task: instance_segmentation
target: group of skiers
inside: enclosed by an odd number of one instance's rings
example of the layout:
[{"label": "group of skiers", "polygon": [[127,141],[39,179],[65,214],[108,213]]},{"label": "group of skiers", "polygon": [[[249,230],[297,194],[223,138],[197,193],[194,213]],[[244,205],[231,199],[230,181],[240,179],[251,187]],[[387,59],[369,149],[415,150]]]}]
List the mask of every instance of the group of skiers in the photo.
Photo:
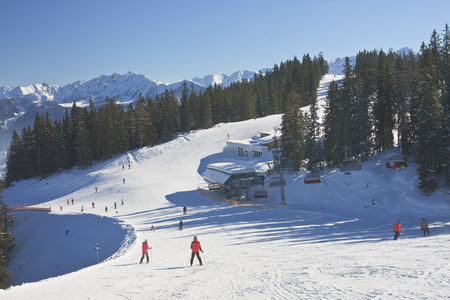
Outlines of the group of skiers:
[{"label": "group of skiers", "polygon": [[[190,246],[191,250],[190,265],[192,267],[195,256],[196,256],[198,260],[200,265],[204,265],[200,255],[200,252],[204,253],[203,252],[201,245],[197,237],[198,236],[194,236]],[[149,250],[153,249],[148,245],[148,241],[149,240],[145,239],[142,245],[142,255],[139,263],[142,264],[145,257],[147,259],[147,263],[149,263],[148,249]],[[180,220],[179,225],[179,230],[183,230],[183,222],[184,221]],[[185,205],[183,208],[183,212],[184,216],[187,213],[187,209]],[[153,224],[151,227],[151,231],[155,230]]]},{"label": "group of skiers", "polygon": [[[196,256],[198,260],[200,265],[204,265],[200,256],[200,252],[204,253],[203,252],[200,241],[198,240],[197,236],[194,236],[193,240],[190,246],[191,250],[190,267],[191,265],[192,267],[195,256]],[[142,245],[142,255],[139,263],[142,264],[144,260],[145,257],[147,262],[148,264],[150,259],[149,260],[148,250],[152,249],[153,248],[148,245],[148,241],[149,240],[145,239]]]},{"label": "group of skiers", "polygon": [[[95,203],[93,202],[92,201],[91,205],[94,210],[95,208]],[[116,211],[117,207],[117,202],[114,202],[114,208]],[[82,204],[81,208],[81,212],[85,211],[84,210],[84,206]],[[121,205],[124,205],[124,201],[125,200],[121,199]],[[105,212],[108,212],[108,208],[109,207],[105,206]],[[71,204],[70,203],[69,199],[67,199],[67,205]],[[74,203],[74,199],[71,199],[72,206]],[[62,206],[60,206],[60,211],[63,211]],[[97,187],[95,187],[97,193]]]},{"label": "group of skiers", "polygon": [[[427,221],[423,218],[420,224],[420,228],[423,232],[424,233],[424,237],[428,236],[426,235],[430,236],[429,227]],[[399,220],[394,226],[393,228],[394,234],[394,240],[397,240],[400,235],[400,232],[402,232],[402,226]]]}]

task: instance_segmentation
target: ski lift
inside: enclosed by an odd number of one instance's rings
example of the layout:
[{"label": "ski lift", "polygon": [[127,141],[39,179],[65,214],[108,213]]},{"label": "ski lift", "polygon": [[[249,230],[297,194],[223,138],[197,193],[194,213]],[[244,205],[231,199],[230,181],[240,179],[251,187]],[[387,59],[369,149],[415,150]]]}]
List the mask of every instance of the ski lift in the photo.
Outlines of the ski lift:
[{"label": "ski lift", "polygon": [[320,174],[312,173],[310,173],[304,177],[304,183],[307,184],[321,183],[321,178]]},{"label": "ski lift", "polygon": [[270,182],[269,186],[271,187],[275,187],[283,185],[286,185],[286,182],[283,178],[283,182],[280,177],[275,177],[271,179]]},{"label": "ski lift", "polygon": [[259,190],[254,193],[254,198],[267,198],[268,196],[268,195],[267,191],[263,190]]},{"label": "ski lift", "polygon": [[391,162],[396,168],[407,167],[407,160],[404,156],[400,155],[394,155],[390,157],[389,158],[386,162],[386,167],[388,168],[392,168]]},{"label": "ski lift", "polygon": [[340,170],[341,172],[345,172],[345,174],[351,174],[351,171],[357,171],[361,170],[362,166],[360,159],[352,158],[350,159],[345,159],[342,161]]}]

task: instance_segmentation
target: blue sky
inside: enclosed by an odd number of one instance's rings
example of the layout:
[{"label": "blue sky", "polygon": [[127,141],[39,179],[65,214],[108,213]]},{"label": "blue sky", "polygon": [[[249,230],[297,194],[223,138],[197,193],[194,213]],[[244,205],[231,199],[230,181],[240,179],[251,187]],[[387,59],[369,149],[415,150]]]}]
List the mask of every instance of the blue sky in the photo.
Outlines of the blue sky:
[{"label": "blue sky", "polygon": [[301,1],[231,0],[227,1],[185,0],[148,1],[140,0],[113,0],[41,1],[1,0],[0,5],[0,86],[23,86],[44,82],[57,85],[63,85],[79,80],[86,81],[104,74],[133,72],[146,75],[152,79],[171,83],[181,80],[213,74],[228,74],[245,69],[253,71],[273,66],[296,56],[300,58],[307,53],[313,56],[321,52],[326,59],[356,55],[359,50],[399,49],[406,46],[418,50],[422,41],[427,43],[434,29],[441,33],[446,23],[450,23],[450,0],[422,1],[399,1],[385,0],[371,1],[329,0]]}]

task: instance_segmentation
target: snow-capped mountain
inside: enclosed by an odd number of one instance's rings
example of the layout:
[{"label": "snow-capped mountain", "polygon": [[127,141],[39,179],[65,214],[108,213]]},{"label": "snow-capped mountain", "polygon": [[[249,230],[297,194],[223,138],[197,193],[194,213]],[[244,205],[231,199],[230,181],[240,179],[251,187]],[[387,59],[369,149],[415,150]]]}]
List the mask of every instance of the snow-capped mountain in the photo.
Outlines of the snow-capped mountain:
[{"label": "snow-capped mountain", "polygon": [[115,73],[111,75],[103,75],[88,81],[78,81],[63,86],[59,86],[45,83],[41,84],[35,84],[25,87],[10,87],[0,86],[0,166],[5,162],[6,150],[9,145],[13,129],[19,132],[25,126],[31,125],[35,119],[36,113],[44,114],[48,112],[51,119],[62,118],[66,108],[71,106],[74,101],[79,106],[84,106],[89,104],[91,98],[96,105],[101,105],[107,97],[119,103],[124,105],[137,100],[140,94],[145,97],[154,97],[163,93],[167,90],[172,90],[177,97],[181,97],[184,82],[188,84],[189,91],[193,85],[195,92],[204,91],[208,86],[216,84],[226,87],[232,83],[244,80],[250,80],[258,72],[248,71],[237,71],[230,75],[208,75],[202,78],[197,77],[191,80],[183,80],[172,84],[150,79],[145,75],[129,72],[123,75]]},{"label": "snow-capped mountain", "polygon": [[236,72],[230,75],[226,75],[224,74],[220,75],[214,74],[216,75],[208,75],[202,78],[196,77],[191,80],[202,86],[206,87],[212,85],[219,85],[223,87],[227,87],[236,82],[240,82],[245,79],[245,80],[249,80],[253,78],[257,73],[265,73],[269,69],[265,69],[258,72],[254,72],[245,70]]},{"label": "snow-capped mountain", "polygon": [[100,103],[107,97],[115,100],[120,103],[125,102],[135,101],[141,93],[145,97],[152,97],[164,93],[165,90],[173,90],[177,96],[181,96],[182,87],[184,82],[188,83],[188,87],[194,86],[196,92],[206,89],[210,85],[217,84],[227,88],[231,83],[253,78],[257,72],[244,70],[228,75],[208,75],[202,78],[197,77],[191,80],[184,80],[171,84],[151,79],[144,75],[131,72],[122,75],[115,73],[109,76],[105,75],[86,81],[79,81],[62,86],[58,86],[44,83],[42,84],[35,84],[25,87],[8,87],[0,86],[0,101],[7,99],[15,99],[22,109],[26,109],[27,106],[32,104],[43,105],[45,101],[53,101],[58,104],[62,104],[78,102],[82,105],[86,103],[91,99],[96,103]]},{"label": "snow-capped mountain", "polygon": [[[343,73],[345,62],[345,58],[335,58],[337,59],[328,60],[327,62],[329,66],[329,73],[331,74],[340,75],[344,75]],[[415,53],[412,48],[404,47],[396,51],[398,54],[402,55],[406,55],[410,53],[416,54]],[[356,56],[353,56],[349,57],[351,65],[355,66],[356,60]]]}]

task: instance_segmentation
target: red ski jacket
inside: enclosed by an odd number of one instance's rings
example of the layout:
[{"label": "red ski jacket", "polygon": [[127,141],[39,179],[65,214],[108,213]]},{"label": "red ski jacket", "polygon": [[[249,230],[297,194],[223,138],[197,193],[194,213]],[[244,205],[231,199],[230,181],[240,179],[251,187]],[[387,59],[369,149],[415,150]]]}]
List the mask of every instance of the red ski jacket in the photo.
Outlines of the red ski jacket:
[{"label": "red ski jacket", "polygon": [[149,243],[144,242],[142,245],[142,253],[148,253],[148,251],[150,248],[148,244]]},{"label": "red ski jacket", "polygon": [[193,253],[199,253],[197,252],[202,251],[201,245],[199,241],[197,240],[199,239],[194,239],[192,243],[191,244],[191,248]]},{"label": "red ski jacket", "polygon": [[398,222],[394,225],[393,230],[394,231],[401,231],[402,233],[402,224],[401,226],[400,222]]}]

